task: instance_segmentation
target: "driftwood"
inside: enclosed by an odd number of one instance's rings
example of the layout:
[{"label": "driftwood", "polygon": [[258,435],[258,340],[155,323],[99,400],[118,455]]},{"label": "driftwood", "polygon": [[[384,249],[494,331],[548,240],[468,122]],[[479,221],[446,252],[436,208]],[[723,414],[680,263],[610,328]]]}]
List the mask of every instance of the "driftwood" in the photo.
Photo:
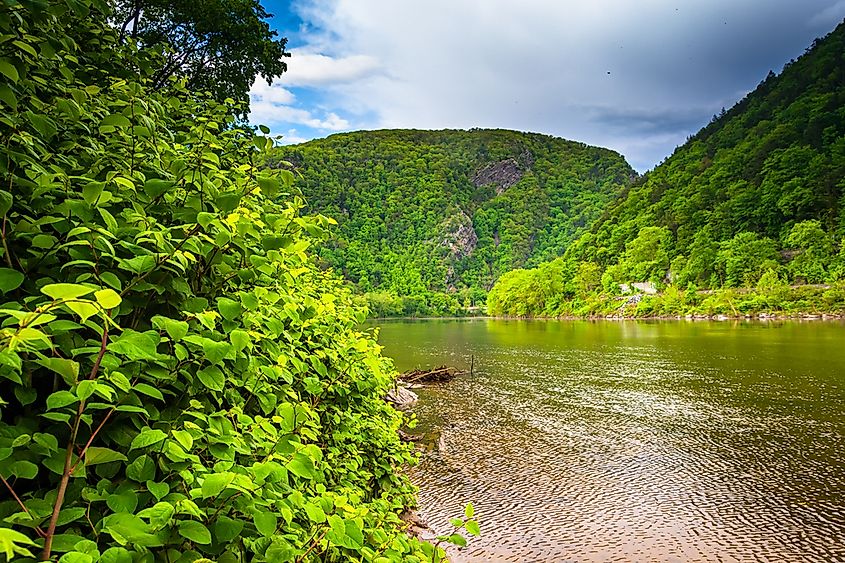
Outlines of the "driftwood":
[{"label": "driftwood", "polygon": [[406,384],[417,384],[436,383],[449,381],[458,375],[467,373],[466,371],[455,368],[451,368],[446,366],[442,366],[428,370],[412,370],[404,373],[398,378]]}]

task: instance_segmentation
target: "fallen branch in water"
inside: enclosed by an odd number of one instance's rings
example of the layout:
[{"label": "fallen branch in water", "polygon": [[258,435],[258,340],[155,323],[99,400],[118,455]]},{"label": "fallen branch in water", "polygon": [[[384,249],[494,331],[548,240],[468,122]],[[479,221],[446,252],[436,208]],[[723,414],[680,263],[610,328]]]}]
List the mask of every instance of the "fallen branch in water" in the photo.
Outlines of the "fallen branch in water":
[{"label": "fallen branch in water", "polygon": [[411,370],[400,375],[399,379],[408,384],[442,382],[452,380],[455,376],[467,373],[465,370],[460,370],[456,368],[452,368],[445,366],[441,366],[436,368],[428,370]]}]

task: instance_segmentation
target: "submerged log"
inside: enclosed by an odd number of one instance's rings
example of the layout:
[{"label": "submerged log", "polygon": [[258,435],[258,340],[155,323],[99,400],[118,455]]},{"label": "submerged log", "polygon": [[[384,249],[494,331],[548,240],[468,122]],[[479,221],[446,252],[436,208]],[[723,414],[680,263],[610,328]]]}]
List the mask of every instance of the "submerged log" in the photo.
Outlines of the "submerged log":
[{"label": "submerged log", "polygon": [[442,366],[428,370],[412,370],[404,373],[398,378],[402,381],[409,384],[415,384],[436,383],[449,381],[458,375],[467,373],[466,371],[455,368],[451,368],[446,366]]}]

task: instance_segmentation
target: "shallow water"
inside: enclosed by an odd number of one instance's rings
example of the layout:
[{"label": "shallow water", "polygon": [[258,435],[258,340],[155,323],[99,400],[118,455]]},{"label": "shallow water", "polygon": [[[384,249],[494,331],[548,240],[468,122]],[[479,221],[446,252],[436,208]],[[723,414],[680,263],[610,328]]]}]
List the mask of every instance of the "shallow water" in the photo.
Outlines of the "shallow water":
[{"label": "shallow water", "polygon": [[379,340],[400,370],[444,364],[469,368],[471,355],[475,357],[474,373],[441,386],[420,390],[415,433],[424,434],[431,447],[411,476],[419,486],[420,513],[437,531],[446,532],[449,518],[462,515],[464,503],[472,500],[481,523],[482,538],[473,539],[457,561],[845,561],[845,325],[836,323],[757,323],[446,320],[411,322],[382,322]]}]

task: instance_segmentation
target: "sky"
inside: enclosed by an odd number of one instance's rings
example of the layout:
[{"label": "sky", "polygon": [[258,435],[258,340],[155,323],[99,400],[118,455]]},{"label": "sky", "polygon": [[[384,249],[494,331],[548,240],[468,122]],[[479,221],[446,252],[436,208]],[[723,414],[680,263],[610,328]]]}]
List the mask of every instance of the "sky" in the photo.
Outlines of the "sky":
[{"label": "sky", "polygon": [[251,123],[266,125],[288,145],[343,131],[391,128],[443,129],[502,128],[543,133],[614,149],[640,172],[653,168],[722,109],[731,107],[761,82],[770,70],[778,73],[786,62],[801,55],[815,38],[824,36],[845,18],[845,0],[262,0],[279,35],[288,38],[288,71],[269,85],[259,77],[251,91]]}]

